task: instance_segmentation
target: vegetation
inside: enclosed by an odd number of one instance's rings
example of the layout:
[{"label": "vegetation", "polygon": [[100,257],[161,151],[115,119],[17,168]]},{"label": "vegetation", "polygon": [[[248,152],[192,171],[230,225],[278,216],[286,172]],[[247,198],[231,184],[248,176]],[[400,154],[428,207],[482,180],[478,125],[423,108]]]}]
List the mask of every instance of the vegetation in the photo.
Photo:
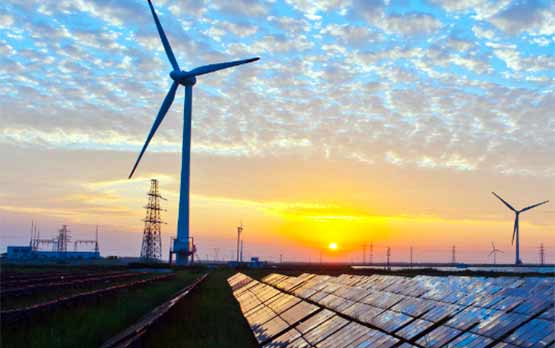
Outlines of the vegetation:
[{"label": "vegetation", "polygon": [[[226,280],[237,271],[226,269],[212,270],[208,277],[191,295],[182,301],[162,320],[148,332],[144,339],[143,347],[161,347],[230,348],[254,348],[258,345],[246,321],[243,316]],[[269,274],[269,271],[256,271],[257,275]]]},{"label": "vegetation", "polygon": [[170,298],[179,290],[200,276],[200,272],[192,270],[188,271],[182,270],[177,272],[176,278],[152,283],[145,287],[126,290],[99,299],[94,303],[89,303],[76,307],[62,308],[35,318],[27,322],[19,322],[13,326],[2,325],[1,332],[1,346],[6,348],[13,347],[77,347],[82,348],[97,347],[105,341],[135,322],[155,307]]},{"label": "vegetation", "polygon": [[88,291],[100,289],[116,285],[123,284],[142,279],[147,279],[152,277],[156,274],[148,273],[137,273],[137,275],[132,277],[127,277],[119,279],[101,280],[77,287],[59,288],[42,290],[38,292],[34,292],[30,294],[26,294],[18,296],[8,296],[0,298],[0,308],[4,310],[20,308],[36,304],[42,303],[62,297],[68,296]]}]

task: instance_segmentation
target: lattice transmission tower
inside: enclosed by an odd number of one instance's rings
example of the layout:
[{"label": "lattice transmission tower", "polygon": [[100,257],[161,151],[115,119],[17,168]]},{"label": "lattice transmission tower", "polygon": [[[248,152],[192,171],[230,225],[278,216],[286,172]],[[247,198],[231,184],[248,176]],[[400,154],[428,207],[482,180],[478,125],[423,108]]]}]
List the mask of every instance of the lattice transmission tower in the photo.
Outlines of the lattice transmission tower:
[{"label": "lattice transmission tower", "polygon": [[151,179],[151,184],[150,189],[147,195],[148,198],[148,202],[146,206],[146,216],[144,220],[145,223],[143,237],[141,251],[141,257],[147,260],[157,260],[161,259],[162,244],[161,239],[161,225],[163,222],[159,213],[163,210],[160,206],[160,200],[166,200],[159,194],[158,180],[154,179]]}]

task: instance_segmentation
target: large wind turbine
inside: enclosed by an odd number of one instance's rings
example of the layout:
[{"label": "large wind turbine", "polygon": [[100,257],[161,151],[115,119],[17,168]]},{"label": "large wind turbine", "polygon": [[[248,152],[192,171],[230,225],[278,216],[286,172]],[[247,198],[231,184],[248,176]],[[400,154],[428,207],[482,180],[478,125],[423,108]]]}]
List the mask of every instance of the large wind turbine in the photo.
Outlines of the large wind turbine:
[{"label": "large wind turbine", "polygon": [[512,239],[512,243],[514,243],[516,237],[516,249],[515,264],[522,264],[519,253],[519,217],[520,213],[521,213],[539,206],[545,204],[549,202],[548,200],[543,202],[538,203],[527,207],[520,210],[517,210],[504,200],[498,195],[494,192],[491,193],[496,197],[503,203],[511,210],[515,213],[515,220]]},{"label": "large wind turbine", "polygon": [[491,256],[493,253],[493,257],[494,265],[496,264],[496,255],[498,252],[503,253],[503,251],[499,249],[496,249],[496,248],[493,242],[490,244],[492,245],[492,249],[488,256]]},{"label": "large wind turbine", "polygon": [[163,120],[175,97],[176,92],[179,85],[183,85],[185,89],[184,114],[184,121],[182,145],[182,159],[180,193],[177,237],[174,241],[173,249],[176,254],[176,263],[181,264],[186,264],[188,260],[189,250],[189,202],[190,168],[191,125],[192,103],[192,92],[197,76],[243,64],[253,62],[259,59],[258,57],[248,59],[201,66],[188,71],[181,70],[177,62],[170,45],[153,6],[150,0],[147,0],[166,54],[173,68],[169,75],[173,82],[163,102],[136,162],[129,176],[131,178],[137,167],[149,143]]}]

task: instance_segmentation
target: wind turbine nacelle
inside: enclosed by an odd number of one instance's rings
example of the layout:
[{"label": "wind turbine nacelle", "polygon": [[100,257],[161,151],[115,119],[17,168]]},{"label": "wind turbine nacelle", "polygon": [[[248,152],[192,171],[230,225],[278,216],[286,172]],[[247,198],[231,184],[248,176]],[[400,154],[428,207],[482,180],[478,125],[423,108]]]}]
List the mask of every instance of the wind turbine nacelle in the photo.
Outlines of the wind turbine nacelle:
[{"label": "wind turbine nacelle", "polygon": [[180,84],[187,86],[191,86],[195,84],[197,80],[195,76],[190,74],[190,73],[183,71],[178,71],[174,70],[169,74],[172,79]]}]

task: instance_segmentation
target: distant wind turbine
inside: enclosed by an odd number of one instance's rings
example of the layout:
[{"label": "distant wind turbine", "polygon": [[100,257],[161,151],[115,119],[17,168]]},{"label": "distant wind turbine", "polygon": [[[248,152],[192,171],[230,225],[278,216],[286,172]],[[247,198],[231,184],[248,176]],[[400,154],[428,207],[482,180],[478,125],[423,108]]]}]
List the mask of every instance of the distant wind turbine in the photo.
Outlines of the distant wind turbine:
[{"label": "distant wind turbine", "polygon": [[492,250],[489,254],[488,256],[494,255],[493,256],[494,266],[496,263],[496,255],[498,252],[503,253],[505,253],[501,250],[496,248],[493,242],[492,243]]},{"label": "distant wind turbine", "polygon": [[150,0],[148,0],[149,6],[165,51],[173,69],[169,74],[173,82],[163,102],[136,162],[129,176],[129,180],[133,175],[149,143],[163,120],[175,97],[176,92],[179,85],[185,86],[184,119],[184,123],[182,145],[182,156],[181,179],[177,237],[174,241],[173,249],[176,254],[176,264],[185,264],[188,262],[189,248],[189,202],[190,168],[191,127],[192,105],[192,92],[197,76],[243,64],[253,62],[259,60],[258,57],[248,59],[201,66],[188,71],[181,70],[178,64],[153,6]]},{"label": "distant wind turbine", "polygon": [[491,193],[496,197],[503,203],[511,210],[515,213],[515,220],[512,239],[512,245],[516,239],[516,248],[515,264],[522,264],[522,261],[520,260],[519,247],[519,217],[520,213],[521,213],[539,206],[545,204],[549,202],[549,200],[534,204],[520,210],[517,210],[513,207],[507,202],[494,192]]}]

